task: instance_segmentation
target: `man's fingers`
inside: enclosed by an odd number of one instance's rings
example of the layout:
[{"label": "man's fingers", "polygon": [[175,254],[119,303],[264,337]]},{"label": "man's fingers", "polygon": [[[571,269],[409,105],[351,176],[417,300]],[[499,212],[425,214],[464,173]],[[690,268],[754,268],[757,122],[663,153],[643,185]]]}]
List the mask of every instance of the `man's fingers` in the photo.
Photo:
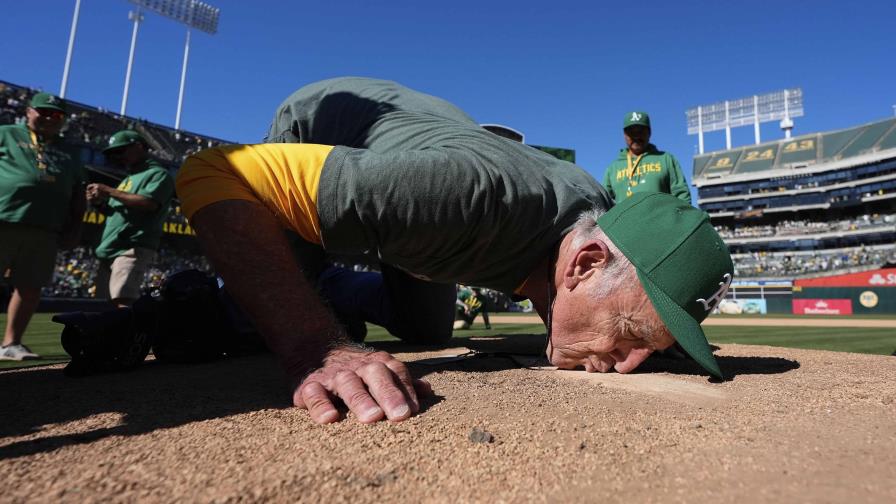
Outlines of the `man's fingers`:
[{"label": "man's fingers", "polygon": [[360,422],[365,423],[369,423],[378,421],[382,419],[384,415],[384,411],[377,403],[368,391],[364,382],[356,373],[349,371],[342,371],[335,377],[334,384],[334,391],[357,417]]},{"label": "man's fingers", "polygon": [[406,395],[396,384],[396,377],[392,370],[381,362],[374,362],[358,369],[358,374],[364,380],[371,395],[378,404],[384,409],[389,420],[396,421],[403,420],[411,416],[412,410]]},{"label": "man's fingers", "polygon": [[418,397],[427,397],[433,395],[433,390],[431,385],[428,381],[420,379],[414,379],[413,383],[415,391]]},{"label": "man's fingers", "polygon": [[414,384],[414,380],[405,364],[393,358],[386,361],[385,364],[395,375],[398,379],[398,381],[410,402],[410,405],[413,413],[419,412],[419,402]]},{"label": "man's fingers", "polygon": [[310,382],[305,384],[299,389],[300,401],[293,400],[297,406],[307,408],[313,421],[317,423],[331,423],[339,420],[339,413],[331,400],[328,392],[319,382]]}]

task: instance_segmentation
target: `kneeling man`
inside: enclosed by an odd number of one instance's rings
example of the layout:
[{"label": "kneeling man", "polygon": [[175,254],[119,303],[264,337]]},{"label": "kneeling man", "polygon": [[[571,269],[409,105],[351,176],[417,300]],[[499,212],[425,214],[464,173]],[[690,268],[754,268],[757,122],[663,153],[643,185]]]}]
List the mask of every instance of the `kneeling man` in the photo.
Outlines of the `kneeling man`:
[{"label": "kneeling man", "polygon": [[580,167],[488,132],[452,104],[390,82],[355,77],[320,82],[298,90],[277,110],[267,144],[224,146],[200,152],[186,161],[176,180],[183,208],[215,268],[296,383],[294,404],[307,408],[316,422],[333,422],[340,417],[333,400],[340,397],[362,422],[405,419],[419,409],[418,393],[427,393],[429,384],[411,377],[405,365],[388,354],[353,345],[304,272],[308,265],[295,259],[284,233],[289,231],[307,244],[340,254],[368,254],[393,273],[432,286],[447,286],[446,316],[433,324],[407,324],[404,331],[451,331],[455,282],[518,293],[531,299],[548,328],[547,356],[557,367],[630,373],[653,351],[678,343],[712,375],[722,376],[699,324],[724,296],[734,271],[729,252],[703,212],[667,194],[638,194],[615,206],[604,189]]}]

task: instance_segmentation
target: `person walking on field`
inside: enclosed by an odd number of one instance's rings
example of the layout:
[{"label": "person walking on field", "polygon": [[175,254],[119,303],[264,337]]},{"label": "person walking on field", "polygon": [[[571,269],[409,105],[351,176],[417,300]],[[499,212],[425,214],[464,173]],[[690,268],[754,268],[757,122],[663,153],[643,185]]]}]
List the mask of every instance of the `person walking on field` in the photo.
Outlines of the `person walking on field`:
[{"label": "person walking on field", "polygon": [[655,145],[650,143],[651,131],[650,118],[646,112],[636,111],[625,114],[623,130],[626,147],[621,150],[617,159],[611,163],[604,176],[604,185],[611,196],[617,203],[637,193],[646,192],[660,192],[670,194],[691,205],[690,191],[677,159],[670,153],[658,150]]},{"label": "person walking on field", "polygon": [[41,288],[50,280],[55,265],[57,249],[74,247],[79,242],[84,211],[86,207],[83,185],[86,178],[76,153],[61,139],[60,132],[65,122],[66,108],[63,100],[49,93],[37,93],[31,99],[24,124],[0,126],[0,278],[7,272],[13,289],[7,308],[7,321],[0,354],[2,360],[36,359],[40,357],[21,342],[23,335],[39,303]]},{"label": "person walking on field", "polygon": [[140,297],[140,288],[145,273],[155,258],[174,191],[174,180],[165,168],[150,158],[148,143],[137,131],[123,130],[114,134],[103,152],[108,162],[123,169],[130,174],[115,188],[99,183],[88,184],[86,192],[87,201],[107,216],[101,240],[95,252],[100,261],[97,277],[97,298],[109,299],[119,307],[129,306]]}]

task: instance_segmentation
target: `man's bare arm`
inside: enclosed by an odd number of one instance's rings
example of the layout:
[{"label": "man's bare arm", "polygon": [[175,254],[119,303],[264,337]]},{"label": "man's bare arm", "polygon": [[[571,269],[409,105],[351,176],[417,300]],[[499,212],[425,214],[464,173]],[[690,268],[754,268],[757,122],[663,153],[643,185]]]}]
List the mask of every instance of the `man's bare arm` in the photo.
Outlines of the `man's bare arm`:
[{"label": "man's bare arm", "polygon": [[108,197],[115,198],[127,207],[143,211],[154,211],[159,208],[159,204],[151,198],[141,195],[122,191],[103,184],[89,184],[87,192],[89,198],[92,195],[105,195]]},{"label": "man's bare arm", "polygon": [[324,423],[338,420],[339,414],[332,401],[333,396],[341,398],[362,422],[378,421],[385,416],[394,421],[405,419],[419,409],[415,386],[426,392],[429,384],[412,378],[404,365],[385,352],[375,352],[349,343],[339,325],[304,277],[292,254],[282,228],[272,214],[261,204],[239,200],[227,200],[214,203],[197,211],[191,222],[207,255],[241,308],[248,313],[270,348],[279,358],[290,377],[300,383],[293,396],[295,405],[307,408],[315,422]]}]

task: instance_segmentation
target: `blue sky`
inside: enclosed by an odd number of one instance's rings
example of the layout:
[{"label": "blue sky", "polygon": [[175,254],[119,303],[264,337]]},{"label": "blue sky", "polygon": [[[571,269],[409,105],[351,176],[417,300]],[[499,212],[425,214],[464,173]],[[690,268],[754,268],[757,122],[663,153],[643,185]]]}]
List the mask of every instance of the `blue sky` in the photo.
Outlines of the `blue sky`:
[{"label": "blue sky", "polygon": [[[599,179],[622,145],[621,120],[626,110],[646,110],[652,115],[654,144],[677,155],[689,177],[698,138],[686,134],[684,110],[697,105],[795,86],[803,87],[806,116],[795,120],[795,134],[842,128],[891,116],[896,99],[896,1],[871,1],[858,4],[829,1],[673,2],[517,1],[323,0],[283,1],[207,0],[222,11],[218,34],[193,33],[182,128],[238,142],[260,141],[280,100],[305,83],[346,74],[390,79],[452,101],[481,122],[504,123],[524,132],[529,143],[575,148],[579,164]],[[69,0],[3,1],[0,79],[58,92],[75,1]],[[83,0],[67,94],[67,98],[117,111],[120,106],[132,26],[126,15],[134,6],[124,0]],[[172,21],[148,12],[140,28],[127,114],[169,125],[174,124],[185,29]],[[706,150],[724,149],[724,131],[707,135]],[[734,129],[734,145],[752,142],[752,127]],[[763,141],[782,137],[776,123],[763,126]]]}]

